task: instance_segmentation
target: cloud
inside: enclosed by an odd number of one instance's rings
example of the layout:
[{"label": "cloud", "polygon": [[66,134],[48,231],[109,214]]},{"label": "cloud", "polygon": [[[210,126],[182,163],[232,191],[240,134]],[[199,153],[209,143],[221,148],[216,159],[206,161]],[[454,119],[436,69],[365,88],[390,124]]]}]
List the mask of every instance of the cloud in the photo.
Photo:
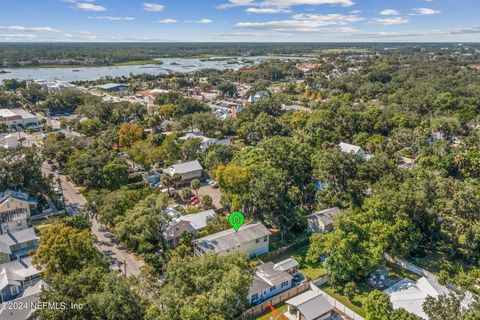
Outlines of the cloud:
[{"label": "cloud", "polygon": [[92,3],[80,2],[81,3],[76,3],[76,8],[79,9],[87,11],[98,12],[106,11],[108,9],[102,6],[93,4]]},{"label": "cloud", "polygon": [[[236,27],[263,30],[271,30],[279,32],[310,32],[327,31],[322,27],[329,26],[345,26],[352,23],[365,20],[357,15],[327,14],[328,15],[307,14],[296,14],[291,16],[291,19],[262,22],[241,22],[236,24]],[[335,31],[345,32],[345,29],[339,29]],[[350,31],[357,31],[350,28]]]},{"label": "cloud", "polygon": [[385,26],[394,25],[405,24],[409,22],[409,20],[404,18],[398,17],[392,17],[390,18],[381,18],[373,19],[371,22],[371,24],[383,25]]},{"label": "cloud", "polygon": [[217,8],[222,9],[234,7],[245,6],[271,7],[278,7],[289,8],[294,6],[307,5],[313,5],[311,6],[328,4],[333,5],[337,5],[346,7],[354,5],[353,0],[260,0],[257,2],[253,0],[229,0],[229,2],[218,5]]},{"label": "cloud", "polygon": [[0,38],[2,38],[2,40],[11,41],[11,39],[37,39],[38,37],[38,35],[34,34],[0,34]]},{"label": "cloud", "polygon": [[147,11],[154,12],[162,12],[165,8],[165,6],[157,3],[143,3],[143,9]]},{"label": "cloud", "polygon": [[441,10],[439,10],[428,8],[415,8],[414,10],[416,14],[421,15],[432,15],[441,13]]},{"label": "cloud", "polygon": [[36,27],[18,26],[0,26],[0,30],[20,31],[39,32],[58,33],[62,32],[61,31],[57,29],[49,27]]},{"label": "cloud", "polygon": [[178,21],[176,19],[170,18],[163,18],[165,19],[161,19],[156,22],[167,24],[177,23]]},{"label": "cloud", "polygon": [[213,21],[209,19],[204,18],[202,19],[201,19],[195,22],[195,23],[202,24],[209,24],[213,22]]},{"label": "cloud", "polygon": [[480,34],[480,27],[472,27],[470,28],[449,29],[441,30],[426,30],[407,32],[388,32],[366,33],[358,33],[354,36],[361,38],[387,38],[396,37],[400,38],[409,37],[429,37],[430,39],[434,36],[462,35],[469,34]]},{"label": "cloud", "polygon": [[249,7],[251,8],[247,8],[245,11],[249,13],[260,14],[269,14],[286,13],[290,13],[291,11],[291,10],[283,8],[265,8]]},{"label": "cloud", "polygon": [[126,17],[108,16],[99,16],[91,17],[91,16],[86,18],[90,19],[101,20],[118,21],[131,21],[136,19],[133,17]]},{"label": "cloud", "polygon": [[388,16],[391,15],[398,15],[400,14],[399,11],[391,9],[386,9],[382,11],[381,10],[380,15]]}]

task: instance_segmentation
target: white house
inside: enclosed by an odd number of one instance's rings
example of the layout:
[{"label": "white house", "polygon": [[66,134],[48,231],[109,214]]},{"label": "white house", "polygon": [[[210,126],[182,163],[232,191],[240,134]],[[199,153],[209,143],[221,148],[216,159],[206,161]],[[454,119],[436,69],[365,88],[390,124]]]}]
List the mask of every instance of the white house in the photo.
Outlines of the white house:
[{"label": "white house", "polygon": [[182,178],[180,182],[183,182],[195,179],[200,179],[202,176],[203,168],[200,163],[196,160],[183,163],[173,165],[163,171],[172,176],[175,174],[180,174]]},{"label": "white house", "polygon": [[201,256],[209,252],[216,254],[227,254],[235,251],[245,253],[250,257],[254,257],[269,252],[269,237],[271,233],[261,222],[254,222],[240,227],[237,232],[233,228],[210,235],[193,241],[194,254],[197,256]]},{"label": "white house", "polygon": [[[398,282],[384,291],[389,296],[394,309],[402,308],[424,319],[429,319],[423,310],[423,303],[428,296],[435,298],[441,295],[453,293],[453,291],[437,282],[431,278],[423,277],[416,281],[406,278]],[[467,292],[461,302],[462,307],[467,308],[472,303],[473,299],[472,295]]]},{"label": "white house", "polygon": [[307,217],[308,221],[308,231],[311,233],[321,233],[331,231],[333,224],[334,218],[341,210],[337,207],[324,210],[312,214]]},{"label": "white house", "polygon": [[259,90],[249,97],[248,100],[249,103],[255,103],[261,100],[267,99],[270,97],[270,93],[266,90]]},{"label": "white house", "polygon": [[276,295],[291,288],[293,284],[292,282],[293,276],[287,272],[282,270],[276,269],[273,261],[259,265],[256,269],[255,275],[249,290],[249,300],[252,305],[255,305]]},{"label": "white house", "polygon": [[345,153],[351,154],[359,157],[365,160],[369,160],[372,156],[368,154],[359,146],[354,145],[342,142],[339,145],[341,151]]},{"label": "white house", "polygon": [[167,213],[172,216],[172,220],[171,220],[167,229],[164,233],[164,237],[166,241],[168,248],[172,248],[178,246],[179,243],[184,232],[187,232],[196,236],[200,230],[204,229],[207,225],[207,220],[210,218],[215,216],[216,214],[214,210],[208,210],[193,214],[187,215],[182,215],[177,211],[173,209],[169,209]]}]

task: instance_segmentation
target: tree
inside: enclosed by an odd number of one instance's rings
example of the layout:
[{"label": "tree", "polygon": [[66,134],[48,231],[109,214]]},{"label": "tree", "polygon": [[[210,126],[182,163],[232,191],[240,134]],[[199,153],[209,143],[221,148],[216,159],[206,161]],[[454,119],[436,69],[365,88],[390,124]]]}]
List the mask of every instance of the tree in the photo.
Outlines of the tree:
[{"label": "tree", "polygon": [[34,264],[42,270],[46,279],[51,278],[58,274],[66,275],[75,270],[79,270],[89,265],[101,264],[103,263],[98,253],[95,248],[95,238],[89,230],[78,230],[72,227],[67,226],[62,223],[57,223],[42,230],[42,235],[39,246],[34,255]]},{"label": "tree", "polygon": [[249,286],[253,278],[253,270],[245,256],[238,254],[232,254],[225,256],[207,255],[200,257],[185,256],[187,257],[174,256],[167,265],[166,282],[162,288],[156,306],[150,309],[147,318],[152,319],[190,320],[201,319],[234,319],[244,311],[248,305],[247,297]]},{"label": "tree", "polygon": [[[52,303],[57,303],[61,302],[66,303],[67,308],[43,308],[38,311],[38,317],[42,319],[52,320],[69,319],[79,319],[131,320],[142,319],[145,311],[145,306],[143,301],[139,295],[133,290],[131,280],[113,272],[109,272],[108,269],[95,266],[88,265],[80,270],[76,270],[64,275],[60,274],[56,276],[52,282],[42,290],[40,297],[41,301]],[[83,308],[70,308],[72,304],[81,305]]]},{"label": "tree", "polygon": [[173,180],[171,175],[167,174],[165,174],[161,176],[160,181],[162,186],[166,188],[167,188],[167,191],[170,195],[170,189],[174,184]]},{"label": "tree", "polygon": [[197,138],[188,138],[182,143],[181,150],[183,156],[183,160],[187,161],[197,159],[198,157],[201,145],[201,140]]},{"label": "tree", "polygon": [[461,306],[461,301],[455,294],[451,293],[450,295],[440,295],[436,298],[429,296],[426,298],[423,304],[423,310],[428,317],[429,320],[461,320],[465,318],[466,311]]},{"label": "tree", "polygon": [[198,190],[201,186],[201,184],[200,180],[196,179],[193,179],[190,184],[191,189],[193,189],[194,190],[197,197],[198,197]]},{"label": "tree", "polygon": [[127,165],[123,163],[119,163],[118,161],[114,161],[107,164],[102,168],[102,172],[104,184],[105,187],[111,190],[115,190],[128,183],[128,178],[129,174]]},{"label": "tree", "polygon": [[119,239],[129,248],[140,253],[148,253],[157,252],[165,248],[163,241],[163,234],[167,228],[168,224],[171,220],[171,216],[164,213],[168,203],[168,198],[161,194],[160,195],[152,194],[139,202],[131,209],[126,212],[124,217],[120,216],[115,221],[115,232]]},{"label": "tree", "polygon": [[422,318],[417,316],[417,315],[410,313],[404,309],[402,308],[398,309],[397,309],[392,312],[390,318],[392,320],[422,320]]},{"label": "tree", "polygon": [[203,195],[205,196],[202,196],[201,201],[202,206],[206,209],[210,209],[211,208],[213,204],[213,200],[211,196],[207,195]]},{"label": "tree", "polygon": [[393,311],[393,308],[388,295],[378,290],[375,290],[369,293],[366,301],[364,307],[366,315],[366,320],[391,320],[390,316]]},{"label": "tree", "polygon": [[119,130],[119,138],[118,136],[120,148],[121,147],[127,149],[131,147],[135,142],[140,141],[143,137],[143,130],[139,125],[132,123],[123,123]]}]

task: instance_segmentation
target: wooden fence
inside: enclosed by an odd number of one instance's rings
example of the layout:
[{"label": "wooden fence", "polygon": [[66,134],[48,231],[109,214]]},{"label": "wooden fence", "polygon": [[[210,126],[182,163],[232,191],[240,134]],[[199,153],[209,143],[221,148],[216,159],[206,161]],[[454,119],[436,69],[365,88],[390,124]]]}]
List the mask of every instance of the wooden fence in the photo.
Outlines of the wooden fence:
[{"label": "wooden fence", "polygon": [[305,246],[309,244],[309,240],[308,236],[307,238],[303,239],[302,240],[286,246],[275,250],[269,253],[260,256],[259,258],[264,262],[268,262],[274,260],[280,256],[283,255],[288,252]]},{"label": "wooden fence", "polygon": [[240,318],[250,316],[256,316],[268,310],[268,307],[276,305],[289,299],[310,289],[310,283],[303,283],[298,286],[294,287],[291,289],[281,293],[270,299],[245,311]]}]

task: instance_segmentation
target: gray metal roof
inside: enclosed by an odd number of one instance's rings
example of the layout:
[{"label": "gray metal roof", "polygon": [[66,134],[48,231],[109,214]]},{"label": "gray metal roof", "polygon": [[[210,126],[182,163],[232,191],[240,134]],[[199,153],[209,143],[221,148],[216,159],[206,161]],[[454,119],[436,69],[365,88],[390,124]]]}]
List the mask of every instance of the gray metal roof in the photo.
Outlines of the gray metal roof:
[{"label": "gray metal roof", "polygon": [[291,305],[297,308],[304,317],[308,320],[313,320],[333,310],[333,306],[329,303],[325,296],[321,292],[317,292],[310,290],[284,302],[288,305]]},{"label": "gray metal roof", "polygon": [[0,235],[0,249],[6,253],[11,253],[10,247],[17,244],[40,239],[36,235],[33,227],[29,228]]},{"label": "gray metal roof", "polygon": [[242,244],[270,235],[272,233],[260,222],[256,222],[241,226],[236,233],[233,228],[210,235],[193,241],[194,244],[202,248],[206,251],[210,250],[216,253],[232,249]]},{"label": "gray metal roof", "polygon": [[333,207],[335,208],[331,208],[320,211],[312,214],[307,217],[310,218],[317,219],[320,221],[325,225],[329,225],[333,223],[334,218],[340,211],[341,210],[337,207]]},{"label": "gray metal roof", "polygon": [[249,289],[250,295],[260,292],[264,290],[268,289],[274,285],[278,287],[284,282],[292,280],[293,278],[291,275],[284,271],[280,270],[275,270],[273,261],[259,265],[256,269],[256,272],[252,284]]},{"label": "gray metal roof", "polygon": [[23,292],[22,296],[16,299],[9,302],[10,303],[17,303],[17,305],[28,306],[25,308],[15,308],[17,309],[9,308],[5,308],[6,303],[0,305],[0,319],[5,320],[23,320],[31,318],[35,311],[31,306],[31,304],[36,302],[39,298],[42,288],[46,286],[45,282],[41,280],[33,286],[29,287]]},{"label": "gray metal roof", "polygon": [[167,169],[167,172],[172,175],[176,173],[181,174],[192,172],[196,171],[203,170],[203,168],[200,163],[196,160],[192,161],[191,161],[173,165]]},{"label": "gray metal roof", "polygon": [[347,153],[353,154],[357,154],[358,152],[362,150],[362,148],[358,146],[350,144],[344,143],[343,142],[339,144],[341,151]]},{"label": "gray metal roof", "polygon": [[95,86],[99,89],[107,90],[119,87],[129,87],[127,86],[129,85],[125,84],[110,83],[106,84]]},{"label": "gray metal roof", "polygon": [[207,225],[207,219],[216,215],[215,211],[212,209],[204,211],[194,214],[187,215],[180,217],[180,220],[187,221],[189,222],[191,227],[195,230],[199,230],[205,228]]}]

